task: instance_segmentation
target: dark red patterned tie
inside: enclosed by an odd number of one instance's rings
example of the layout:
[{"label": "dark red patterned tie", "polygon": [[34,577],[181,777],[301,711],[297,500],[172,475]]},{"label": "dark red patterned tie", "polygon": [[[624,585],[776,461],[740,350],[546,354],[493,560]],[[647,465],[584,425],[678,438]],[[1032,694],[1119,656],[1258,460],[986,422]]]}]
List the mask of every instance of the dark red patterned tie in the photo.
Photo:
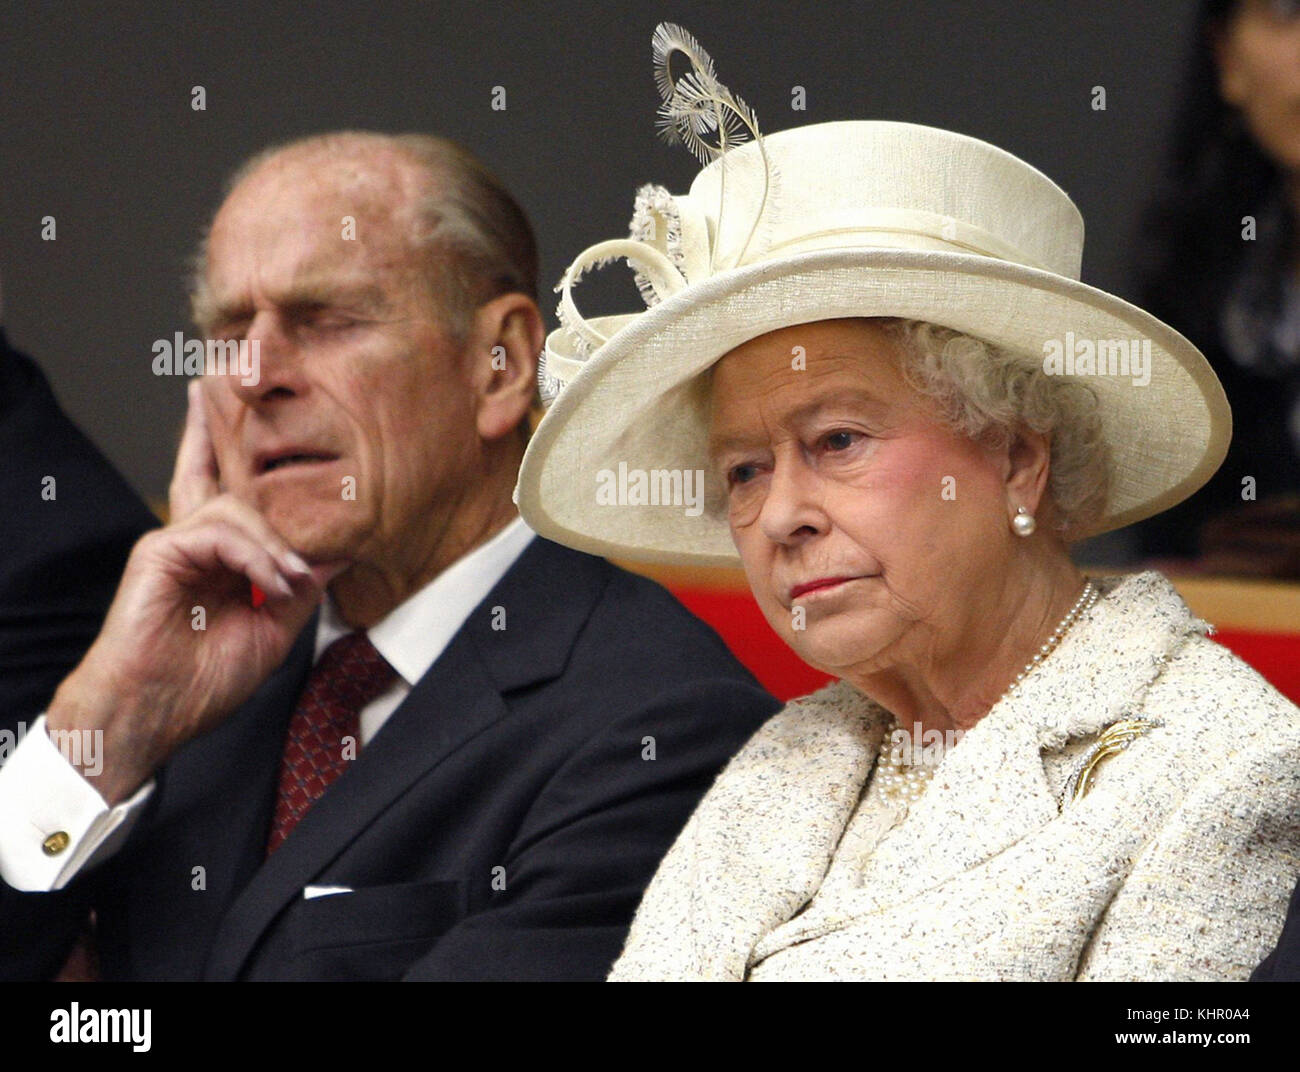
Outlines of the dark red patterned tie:
[{"label": "dark red patterned tie", "polygon": [[343,772],[349,760],[345,738],[353,740],[352,756],[360,750],[359,712],[383,692],[393,680],[396,673],[373,646],[363,630],[336,639],[323,652],[311,672],[291,718],[286,737],[274,817],[267,848],[269,857],[283,842],[310,807]]}]

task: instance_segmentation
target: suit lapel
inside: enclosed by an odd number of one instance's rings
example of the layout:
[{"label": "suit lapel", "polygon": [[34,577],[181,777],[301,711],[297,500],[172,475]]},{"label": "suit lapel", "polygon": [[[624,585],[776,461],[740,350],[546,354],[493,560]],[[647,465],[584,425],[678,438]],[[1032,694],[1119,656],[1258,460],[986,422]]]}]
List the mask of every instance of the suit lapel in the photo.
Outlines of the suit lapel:
[{"label": "suit lapel", "polygon": [[[277,852],[257,869],[224,918],[204,975],[211,979],[235,979],[263,933],[284,907],[370,826],[373,820],[423,776],[470,739],[509,713],[505,693],[556,676],[562,671],[572,645],[607,580],[605,564],[536,538],[463,626],[439,658],[346,771],[310,809]],[[494,609],[505,608],[504,630]]]},{"label": "suit lapel", "polygon": [[[165,823],[161,836],[173,848],[181,837],[204,846],[209,896],[228,904],[261,864],[274,803],[286,724],[310,668],[316,625],[314,614],[282,664],[238,711],[218,727],[185,747],[159,772],[157,790],[149,804],[155,818]],[[159,852],[155,839],[142,845],[142,852]]]}]

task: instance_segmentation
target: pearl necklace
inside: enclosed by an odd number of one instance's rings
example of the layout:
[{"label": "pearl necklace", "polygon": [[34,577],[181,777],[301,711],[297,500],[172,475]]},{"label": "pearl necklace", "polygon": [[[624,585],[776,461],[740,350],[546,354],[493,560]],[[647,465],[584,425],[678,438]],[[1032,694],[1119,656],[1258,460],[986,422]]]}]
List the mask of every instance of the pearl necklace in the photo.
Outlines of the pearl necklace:
[{"label": "pearl necklace", "polygon": [[1091,609],[1100,597],[1100,591],[1091,579],[1087,579],[1080,595],[1053,632],[1039,650],[1019,673],[998,702],[1017,695],[1024,680],[1038,665],[1054,651],[1076,620]]},{"label": "pearl necklace", "polygon": [[[883,736],[874,779],[887,799],[905,810],[923,796],[942,758],[943,750],[939,750],[938,757],[928,756],[913,743],[911,749],[896,747],[900,733],[906,733],[894,718]],[[1038,651],[1018,674],[998,702],[1017,695],[1024,680],[1037,666],[1053,652],[1077,619],[1090,610],[1100,597],[1100,591],[1091,580],[1087,580],[1081,594]],[[907,762],[901,754],[905,750],[921,754],[916,762]]]},{"label": "pearl necklace", "polygon": [[883,740],[874,778],[883,794],[890,802],[906,808],[920,799],[927,789],[937,765],[924,762],[906,763],[900,754],[901,749],[894,745],[898,734],[904,732],[895,718],[887,729]]}]

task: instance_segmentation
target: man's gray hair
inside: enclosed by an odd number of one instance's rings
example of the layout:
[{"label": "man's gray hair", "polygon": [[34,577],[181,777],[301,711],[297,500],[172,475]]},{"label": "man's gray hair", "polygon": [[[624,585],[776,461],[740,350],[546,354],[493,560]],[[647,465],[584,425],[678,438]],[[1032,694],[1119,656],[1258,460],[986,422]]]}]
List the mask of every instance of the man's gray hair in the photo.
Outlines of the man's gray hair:
[{"label": "man's gray hair", "polygon": [[[423,251],[432,297],[453,335],[462,337],[476,306],[504,293],[518,292],[537,300],[538,254],[532,228],[521,207],[492,172],[467,149],[448,139],[422,134],[393,135],[362,131],[342,131],[306,137],[262,150],[241,164],[226,181],[226,195],[261,167],[282,154],[332,153],[357,155],[358,149],[393,150],[417,167],[419,192],[407,208],[412,226],[412,246]],[[201,312],[205,309],[208,232],[204,232],[194,259],[190,293],[196,321],[206,331]]]}]

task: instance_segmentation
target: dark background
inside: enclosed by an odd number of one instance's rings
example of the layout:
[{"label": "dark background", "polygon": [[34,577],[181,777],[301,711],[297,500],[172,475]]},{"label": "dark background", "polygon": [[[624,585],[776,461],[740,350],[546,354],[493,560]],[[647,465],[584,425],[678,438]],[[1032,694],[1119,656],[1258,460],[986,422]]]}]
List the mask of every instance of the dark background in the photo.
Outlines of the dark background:
[{"label": "dark background", "polygon": [[[597,240],[625,235],[636,186],[651,180],[683,193],[697,168],[687,152],[656,140],[649,41],[659,20],[680,21],[711,51],[721,79],[754,107],[765,132],[830,119],[880,118],[933,124],[989,140],[1041,168],[1075,198],[1089,227],[1082,276],[1091,284],[1131,297],[1136,217],[1155,183],[1187,49],[1193,6],[1188,0],[891,0],[805,4],[758,2],[349,2],[281,4],[41,3],[0,0],[0,277],[10,341],[38,357],[67,409],[148,498],[163,499],[184,402],[184,381],[152,375],[152,341],[189,330],[183,278],[193,245],[219,199],[224,177],[242,158],[275,141],[336,127],[430,131],[462,140],[503,177],[535,221],[543,253],[543,309],[554,324],[551,285],[577,251]],[[191,110],[191,87],[206,87],[206,111]],[[807,90],[806,112],[791,111],[793,85]],[[41,241],[41,218],[57,220],[57,241]],[[491,110],[493,86],[506,88],[507,109]],[[1092,88],[1105,86],[1106,111],[1092,109]]]}]

